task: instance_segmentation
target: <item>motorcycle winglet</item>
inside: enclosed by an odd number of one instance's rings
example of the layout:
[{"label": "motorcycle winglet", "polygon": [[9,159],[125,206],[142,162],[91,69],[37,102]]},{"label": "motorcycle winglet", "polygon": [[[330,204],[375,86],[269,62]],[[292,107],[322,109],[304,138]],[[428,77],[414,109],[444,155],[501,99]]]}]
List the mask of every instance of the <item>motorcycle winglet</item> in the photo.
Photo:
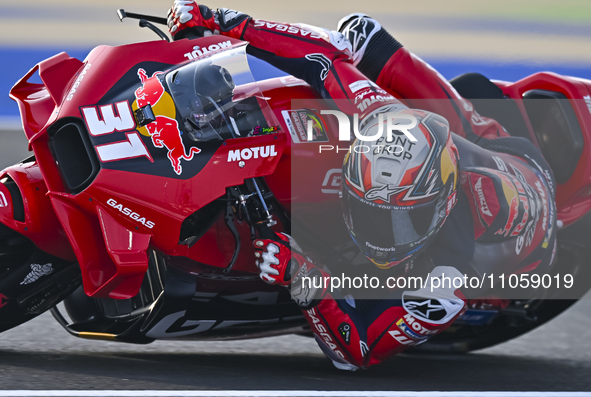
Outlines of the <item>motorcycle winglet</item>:
[{"label": "motorcycle winglet", "polygon": [[51,201],[71,243],[81,268],[84,290],[88,296],[98,298],[129,299],[138,293],[148,265],[147,251],[151,236],[129,230],[120,224],[97,205],[96,209],[99,219],[90,216],[83,212],[67,199],[56,193],[50,193]]}]

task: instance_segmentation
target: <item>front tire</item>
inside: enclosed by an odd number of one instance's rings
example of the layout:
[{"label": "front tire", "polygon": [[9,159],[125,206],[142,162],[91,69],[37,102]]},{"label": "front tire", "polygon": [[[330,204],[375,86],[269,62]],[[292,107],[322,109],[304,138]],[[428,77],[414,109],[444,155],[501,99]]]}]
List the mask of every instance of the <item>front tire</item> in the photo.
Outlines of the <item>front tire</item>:
[{"label": "front tire", "polygon": [[81,284],[80,269],[76,263],[69,262],[46,253],[37,248],[30,240],[0,223],[0,333],[30,320],[54,306],[67,296]]}]

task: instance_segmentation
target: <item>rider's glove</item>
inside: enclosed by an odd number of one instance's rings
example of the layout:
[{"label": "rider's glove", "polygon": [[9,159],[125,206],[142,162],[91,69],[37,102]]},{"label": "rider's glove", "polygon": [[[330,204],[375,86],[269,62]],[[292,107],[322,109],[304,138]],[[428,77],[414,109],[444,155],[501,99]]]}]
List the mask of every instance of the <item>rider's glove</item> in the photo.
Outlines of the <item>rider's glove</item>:
[{"label": "rider's glove", "polygon": [[169,31],[174,40],[176,40],[187,37],[202,36],[208,36],[212,34],[221,34],[235,38],[241,38],[250,18],[248,15],[236,11],[223,8],[213,11],[208,7],[204,5],[199,5],[192,0],[174,0],[173,5],[168,13],[168,23]]},{"label": "rider's glove", "polygon": [[295,241],[288,235],[284,233],[276,233],[276,239],[258,239],[254,241],[256,264],[261,272],[260,276],[262,280],[270,284],[286,286],[290,285],[293,277],[298,271],[302,265],[308,261],[300,252],[300,248]]},{"label": "rider's glove", "polygon": [[254,241],[256,263],[261,272],[259,277],[267,283],[289,287],[292,299],[303,308],[313,307],[326,293],[326,283],[322,282],[329,274],[316,267],[310,259],[301,253],[301,249],[295,240],[285,233],[276,233],[276,239],[258,239]]}]

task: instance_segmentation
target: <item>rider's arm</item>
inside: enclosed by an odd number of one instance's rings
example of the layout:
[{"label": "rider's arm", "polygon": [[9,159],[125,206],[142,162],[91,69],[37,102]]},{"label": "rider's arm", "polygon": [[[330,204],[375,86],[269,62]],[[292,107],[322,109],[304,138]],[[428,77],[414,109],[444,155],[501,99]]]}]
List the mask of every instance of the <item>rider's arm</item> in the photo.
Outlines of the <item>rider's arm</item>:
[{"label": "rider's arm", "polygon": [[413,291],[398,291],[397,298],[371,301],[356,300],[352,297],[338,299],[326,288],[330,284],[330,275],[321,269],[302,253],[296,242],[286,234],[279,234],[275,240],[265,239],[255,240],[257,265],[261,271],[261,278],[267,283],[291,287],[291,296],[300,306],[321,349],[337,368],[347,370],[366,368],[425,341],[449,327],[465,308],[465,298],[462,292],[448,283],[440,287],[431,286],[432,280],[445,276],[449,278],[462,277],[458,270],[447,266],[436,267],[425,280],[424,286]]},{"label": "rider's arm", "polygon": [[338,100],[337,105],[342,111],[348,114],[359,113],[362,117],[385,105],[398,105],[400,109],[405,108],[400,101],[381,90],[376,93],[382,98],[366,106],[359,107],[355,102],[359,87],[374,87],[368,78],[353,65],[349,43],[341,33],[299,24],[280,23],[263,20],[255,20],[243,13],[225,9],[213,11],[206,7],[187,0],[176,0],[169,16],[169,28],[174,38],[187,37],[185,31],[204,27],[216,33],[250,42],[247,52],[294,76],[303,79],[326,98]]}]

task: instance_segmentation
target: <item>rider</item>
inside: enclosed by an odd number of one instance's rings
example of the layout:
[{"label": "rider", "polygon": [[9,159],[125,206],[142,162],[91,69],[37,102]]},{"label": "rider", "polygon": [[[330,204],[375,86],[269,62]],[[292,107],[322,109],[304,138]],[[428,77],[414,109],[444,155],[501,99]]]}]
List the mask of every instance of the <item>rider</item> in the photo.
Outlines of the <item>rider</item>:
[{"label": "rider", "polygon": [[[493,271],[506,274],[538,271],[547,272],[554,259],[556,239],[555,183],[550,169],[537,149],[526,139],[512,137],[495,121],[478,115],[469,101],[465,100],[431,67],[409,52],[374,20],[363,14],[352,14],[342,19],[336,32],[305,25],[255,20],[243,13],[223,8],[215,11],[189,0],[176,0],[169,14],[169,30],[175,40],[214,33],[249,41],[249,53],[308,83],[326,99],[335,99],[342,112],[353,114],[359,111],[357,100],[361,95],[381,94],[381,101],[369,101],[360,114],[361,136],[372,136],[384,126],[378,115],[391,112],[406,120],[411,115],[417,123],[409,125],[409,132],[418,139],[411,147],[407,161],[396,160],[388,150],[377,150],[368,155],[352,151],[344,160],[342,191],[345,222],[355,243],[372,263],[397,275],[430,274],[430,281],[413,291],[397,288],[388,299],[359,299],[343,291],[330,292],[320,283],[303,283],[304,276],[318,281],[329,276],[329,269],[313,262],[288,235],[278,234],[276,239],[255,240],[262,279],[268,283],[291,286],[294,299],[300,304],[320,347],[338,368],[353,370],[377,363],[446,329],[466,308],[468,299],[479,296],[466,285],[432,288],[434,279],[447,277],[485,276]],[[352,146],[369,143],[358,138]]]}]

